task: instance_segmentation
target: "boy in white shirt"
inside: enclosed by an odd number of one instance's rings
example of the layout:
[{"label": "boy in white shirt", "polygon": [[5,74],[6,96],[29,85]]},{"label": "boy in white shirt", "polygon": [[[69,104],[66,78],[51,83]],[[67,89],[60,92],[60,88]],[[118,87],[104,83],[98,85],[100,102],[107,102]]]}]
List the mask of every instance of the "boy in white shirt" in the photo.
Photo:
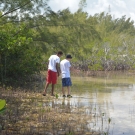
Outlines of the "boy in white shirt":
[{"label": "boy in white shirt", "polygon": [[52,83],[52,89],[51,96],[55,96],[54,93],[54,87],[57,82],[57,76],[59,76],[59,68],[60,58],[63,54],[63,52],[62,51],[58,51],[56,55],[51,55],[48,62],[48,67],[47,78],[45,87],[44,91],[43,96],[46,96],[47,89],[50,83],[51,85]]},{"label": "boy in white shirt", "polygon": [[64,89],[64,87],[67,87],[68,93],[67,92],[67,97],[72,97],[70,94],[70,86],[72,86],[72,84],[70,76],[70,68],[71,66],[70,61],[72,58],[72,57],[69,53],[66,57],[66,59],[65,59],[60,62],[60,66],[62,78],[62,89],[63,97],[66,97]]}]

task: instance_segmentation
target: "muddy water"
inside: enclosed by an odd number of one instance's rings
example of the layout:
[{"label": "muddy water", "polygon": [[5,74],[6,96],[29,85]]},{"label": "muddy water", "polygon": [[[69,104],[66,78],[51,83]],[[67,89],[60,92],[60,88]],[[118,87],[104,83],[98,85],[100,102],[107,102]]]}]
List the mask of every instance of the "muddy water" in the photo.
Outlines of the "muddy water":
[{"label": "muddy water", "polygon": [[[95,77],[72,77],[73,86],[72,87],[72,92],[73,98],[67,99],[66,97],[64,100],[65,103],[68,103],[73,106],[77,106],[85,108],[91,107],[93,108],[90,113],[94,113],[91,115],[96,116],[94,120],[87,125],[96,130],[98,130],[102,131],[102,134],[108,133],[111,135],[134,135],[135,133],[135,77],[134,73],[127,73],[123,72],[121,73],[116,73],[112,74],[108,73],[105,73],[105,76]],[[60,87],[60,80],[57,86],[56,91],[61,88]]]}]

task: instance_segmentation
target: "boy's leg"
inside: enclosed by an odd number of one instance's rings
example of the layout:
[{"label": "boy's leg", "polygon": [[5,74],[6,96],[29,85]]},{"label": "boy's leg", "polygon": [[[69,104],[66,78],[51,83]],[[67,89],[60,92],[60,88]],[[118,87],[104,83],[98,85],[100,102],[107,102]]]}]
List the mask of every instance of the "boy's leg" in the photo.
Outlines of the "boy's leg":
[{"label": "boy's leg", "polygon": [[47,81],[46,83],[43,95],[45,96],[47,91],[47,89],[49,85],[49,83]]},{"label": "boy's leg", "polygon": [[63,86],[62,88],[62,92],[64,96],[65,95],[65,91]]},{"label": "boy's leg", "polygon": [[56,83],[57,85],[57,72],[53,72],[52,70],[51,75],[52,86],[52,90],[51,93],[52,91],[51,95],[54,96],[54,87]]},{"label": "boy's leg", "polygon": [[51,95],[54,96],[54,88],[55,84],[52,84],[52,91]]},{"label": "boy's leg", "polygon": [[51,82],[51,71],[49,69],[47,72],[46,84],[44,90],[43,96],[46,96],[47,89],[49,85]]},{"label": "boy's leg", "polygon": [[70,91],[72,83],[71,80],[71,78],[67,78],[67,88],[68,92],[67,97],[73,97],[70,95],[71,89]]},{"label": "boy's leg", "polygon": [[65,92],[64,88],[66,84],[66,78],[62,78],[62,89],[63,97],[67,97],[65,96]]},{"label": "boy's leg", "polygon": [[70,94],[70,86],[67,86],[68,94],[69,96]]}]

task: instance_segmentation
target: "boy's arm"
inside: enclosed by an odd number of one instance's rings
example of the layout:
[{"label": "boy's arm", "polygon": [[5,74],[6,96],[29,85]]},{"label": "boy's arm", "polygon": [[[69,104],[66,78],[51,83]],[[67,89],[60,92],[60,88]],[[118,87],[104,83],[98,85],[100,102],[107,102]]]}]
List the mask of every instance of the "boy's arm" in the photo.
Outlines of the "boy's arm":
[{"label": "boy's arm", "polygon": [[60,75],[60,72],[59,63],[56,63],[56,68],[58,76]]}]

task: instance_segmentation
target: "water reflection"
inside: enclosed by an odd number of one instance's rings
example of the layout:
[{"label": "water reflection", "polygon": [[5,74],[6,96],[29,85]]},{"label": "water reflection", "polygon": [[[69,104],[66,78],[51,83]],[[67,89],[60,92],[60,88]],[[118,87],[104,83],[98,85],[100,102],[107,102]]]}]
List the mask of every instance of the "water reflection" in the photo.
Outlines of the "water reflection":
[{"label": "water reflection", "polygon": [[[102,131],[103,134],[107,132],[111,135],[134,135],[135,133],[135,127],[134,129],[135,123],[135,82],[134,76],[128,76],[128,74],[122,74],[124,73],[116,75],[116,74],[111,76],[111,75],[103,77],[74,77],[72,78],[73,82],[72,91],[73,98],[65,98],[61,97],[61,93],[59,99],[53,102],[57,103],[67,107],[69,112],[75,112],[76,107],[80,108],[76,111],[82,112],[80,111],[84,111],[81,115],[85,114],[85,115],[89,116],[89,114],[92,114],[93,118],[87,120],[87,128],[92,128],[95,130]],[[58,84],[57,89],[60,89],[60,84]],[[52,107],[53,105],[55,103],[52,103]],[[109,120],[110,118],[110,122],[109,124]]]},{"label": "water reflection", "polygon": [[[135,127],[134,129],[135,123],[135,86],[134,82],[130,81],[131,80],[135,81],[134,80],[133,76],[129,77],[125,76],[116,76],[116,78],[111,78],[111,76],[107,78],[109,79],[103,80],[104,79],[94,78],[94,80],[95,80],[93,85],[90,85],[91,82],[93,82],[92,78],[88,79],[82,80],[84,84],[85,88],[84,90],[83,88],[83,92],[74,93],[74,98],[70,101],[74,102],[72,103],[79,102],[78,106],[87,106],[91,104],[92,104],[99,107],[103,114],[104,113],[111,119],[111,123],[109,129],[109,134],[114,135],[124,135],[122,134],[134,135],[135,133]],[[87,83],[89,79],[90,90],[88,92]],[[106,122],[104,126],[107,127],[108,123],[106,119]]]}]

